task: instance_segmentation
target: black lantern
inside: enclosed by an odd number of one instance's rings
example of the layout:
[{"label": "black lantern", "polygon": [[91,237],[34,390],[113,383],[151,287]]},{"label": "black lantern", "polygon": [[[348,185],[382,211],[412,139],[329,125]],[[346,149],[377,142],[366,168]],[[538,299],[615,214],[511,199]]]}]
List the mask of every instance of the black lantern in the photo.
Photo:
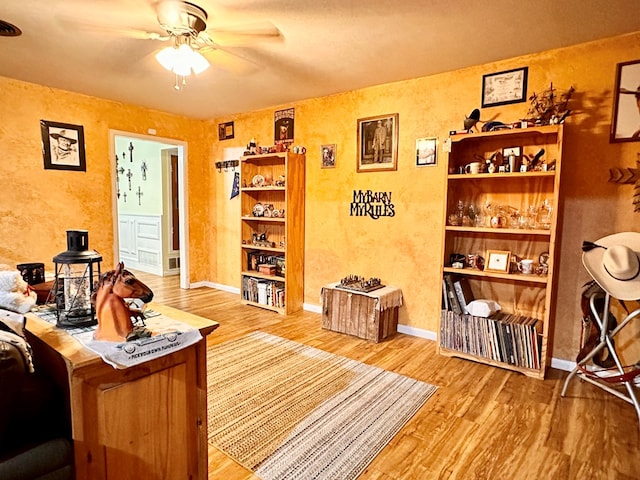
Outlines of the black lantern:
[{"label": "black lantern", "polygon": [[77,327],[93,325],[97,323],[95,316],[95,310],[91,303],[91,296],[93,292],[94,286],[100,277],[100,263],[103,256],[92,250],[88,250],[88,230],[67,230],[67,251],[60,253],[52,258],[55,265],[55,283],[57,324],[61,327]]}]

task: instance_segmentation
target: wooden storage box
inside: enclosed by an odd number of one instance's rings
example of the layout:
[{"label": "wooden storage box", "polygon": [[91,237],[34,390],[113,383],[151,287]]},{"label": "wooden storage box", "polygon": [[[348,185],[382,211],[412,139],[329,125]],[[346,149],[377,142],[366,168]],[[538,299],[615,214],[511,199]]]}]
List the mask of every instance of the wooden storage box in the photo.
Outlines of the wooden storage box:
[{"label": "wooden storage box", "polygon": [[[322,288],[322,328],[341,333],[352,335],[377,343],[395,334],[397,330],[398,316],[398,309],[402,302],[401,291],[394,287],[388,287],[368,293],[364,293],[336,288],[331,284]],[[381,304],[381,299],[390,293],[394,298],[391,305]]]},{"label": "wooden storage box", "polygon": [[259,264],[258,267],[258,271],[263,274],[271,275],[275,275],[276,273],[276,265],[266,264]]}]

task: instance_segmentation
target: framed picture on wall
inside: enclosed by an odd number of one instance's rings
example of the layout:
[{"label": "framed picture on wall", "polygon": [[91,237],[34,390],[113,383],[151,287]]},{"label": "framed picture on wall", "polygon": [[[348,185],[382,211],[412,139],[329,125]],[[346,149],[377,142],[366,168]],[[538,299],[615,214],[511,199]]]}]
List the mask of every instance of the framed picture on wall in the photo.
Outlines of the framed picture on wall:
[{"label": "framed picture on wall", "polygon": [[399,113],[363,118],[357,120],[358,139],[357,172],[392,171],[397,169],[398,127],[398,123]]},{"label": "framed picture on wall", "polygon": [[528,67],[521,68],[484,75],[482,81],[482,108],[524,102],[526,98],[528,75]]},{"label": "framed picture on wall", "polygon": [[76,125],[42,120],[40,121],[44,163],[44,168],[49,169],[86,171],[86,160],[83,127]]},{"label": "framed picture on wall", "polygon": [[611,143],[617,142],[640,141],[640,60],[636,60],[617,64],[613,106],[613,111],[610,138]]},{"label": "framed picture on wall", "polygon": [[435,166],[437,163],[437,140],[436,136],[431,138],[420,138],[416,140],[416,166]]},{"label": "framed picture on wall", "polygon": [[321,164],[321,168],[334,168],[336,159],[336,144],[327,144],[321,146],[321,156],[322,160]]},{"label": "framed picture on wall", "polygon": [[220,123],[218,126],[218,135],[220,141],[224,140],[233,139],[234,137],[234,122],[232,121],[230,122]]}]

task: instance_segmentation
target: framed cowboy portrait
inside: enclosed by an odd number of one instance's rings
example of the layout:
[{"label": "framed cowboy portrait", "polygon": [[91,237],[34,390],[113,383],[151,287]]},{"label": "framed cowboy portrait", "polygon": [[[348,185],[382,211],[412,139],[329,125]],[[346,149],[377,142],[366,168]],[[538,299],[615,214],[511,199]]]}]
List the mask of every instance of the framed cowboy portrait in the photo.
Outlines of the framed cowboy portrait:
[{"label": "framed cowboy portrait", "polygon": [[616,70],[616,76],[613,105],[613,111],[610,136],[610,143],[634,141],[640,141],[640,60],[618,63]]},{"label": "framed cowboy portrait", "polygon": [[86,160],[83,127],[76,125],[42,120],[40,121],[43,150],[44,168],[49,169],[86,171]]},{"label": "framed cowboy portrait", "polygon": [[398,121],[399,113],[364,118],[357,121],[358,137],[357,172],[392,171],[397,170],[398,132]]}]

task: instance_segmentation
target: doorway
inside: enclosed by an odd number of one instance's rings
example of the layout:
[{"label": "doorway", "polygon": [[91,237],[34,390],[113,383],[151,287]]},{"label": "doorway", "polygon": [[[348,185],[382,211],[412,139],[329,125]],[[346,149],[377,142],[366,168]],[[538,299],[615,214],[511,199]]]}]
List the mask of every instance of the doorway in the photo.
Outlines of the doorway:
[{"label": "doorway", "polygon": [[186,185],[187,146],[185,142],[148,135],[142,135],[129,132],[110,130],[110,146],[112,169],[112,193],[114,241],[114,259],[135,264],[139,261],[151,267],[140,269],[164,276],[169,268],[173,272],[179,271],[181,288],[189,288],[188,248],[183,247],[188,245]]}]

